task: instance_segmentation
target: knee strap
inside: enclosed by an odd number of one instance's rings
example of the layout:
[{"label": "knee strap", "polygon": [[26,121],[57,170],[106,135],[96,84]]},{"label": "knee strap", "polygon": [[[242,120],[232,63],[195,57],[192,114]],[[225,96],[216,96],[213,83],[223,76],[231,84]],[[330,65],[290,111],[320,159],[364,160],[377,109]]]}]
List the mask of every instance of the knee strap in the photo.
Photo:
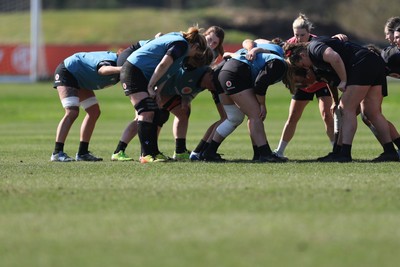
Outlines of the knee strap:
[{"label": "knee strap", "polygon": [[80,102],[81,107],[85,110],[90,107],[96,104],[98,104],[97,98],[94,96],[92,97],[91,97]]},{"label": "knee strap", "polygon": [[80,105],[79,101],[79,97],[71,96],[69,97],[63,98],[61,101],[63,108],[65,108],[78,107],[78,109]]},{"label": "knee strap", "polygon": [[135,105],[135,108],[138,114],[139,115],[144,112],[146,112],[150,111],[154,112],[159,109],[157,104],[153,98],[148,97],[143,99],[140,102]]}]

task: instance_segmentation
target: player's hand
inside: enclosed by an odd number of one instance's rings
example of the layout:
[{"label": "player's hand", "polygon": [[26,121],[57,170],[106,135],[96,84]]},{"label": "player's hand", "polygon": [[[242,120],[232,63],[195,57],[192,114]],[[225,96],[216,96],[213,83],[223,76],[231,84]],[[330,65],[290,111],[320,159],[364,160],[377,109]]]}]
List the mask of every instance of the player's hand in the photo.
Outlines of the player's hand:
[{"label": "player's hand", "polygon": [[349,41],[348,40],[348,36],[344,34],[337,34],[333,36],[332,37],[332,38],[336,38],[343,42]]},{"label": "player's hand", "polygon": [[246,55],[246,59],[250,61],[254,60],[255,59],[257,54],[257,50],[254,48],[250,50]]},{"label": "player's hand", "polygon": [[265,120],[267,113],[266,106],[264,105],[260,105],[260,111],[259,116],[262,120],[263,121]]},{"label": "player's hand", "polygon": [[151,98],[155,98],[156,97],[156,93],[154,88],[150,86],[148,88],[148,93]]}]

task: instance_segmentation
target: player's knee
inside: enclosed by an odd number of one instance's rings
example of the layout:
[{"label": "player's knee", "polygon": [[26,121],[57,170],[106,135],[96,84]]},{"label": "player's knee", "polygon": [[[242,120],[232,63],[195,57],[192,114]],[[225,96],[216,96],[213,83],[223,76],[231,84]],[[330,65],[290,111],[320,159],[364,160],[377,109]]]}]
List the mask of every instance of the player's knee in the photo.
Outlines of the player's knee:
[{"label": "player's knee", "polygon": [[222,122],[217,128],[216,130],[218,134],[225,138],[226,137],[234,131],[243,121],[245,116],[244,115],[235,105],[225,105],[224,107],[227,117],[227,119]]},{"label": "player's knee", "polygon": [[100,117],[101,113],[101,111],[99,107],[96,108],[86,109],[87,114],[92,118],[96,119]]},{"label": "player's knee", "polygon": [[182,108],[178,107],[171,110],[171,113],[176,117],[180,119],[188,119],[190,116],[191,112],[191,108],[188,106],[189,107]]},{"label": "player's knee", "polygon": [[241,112],[239,108],[238,108],[234,105],[227,105],[225,106],[224,106],[227,116],[227,120],[237,127],[239,125],[243,122],[245,116],[243,112]]},{"label": "player's knee", "polygon": [[217,127],[216,132],[221,136],[224,138],[225,138],[229,135],[235,130],[237,126],[233,124],[229,120],[225,120]]},{"label": "player's knee", "polygon": [[154,123],[158,126],[161,127],[168,121],[170,113],[165,109],[158,109],[155,113],[154,115],[153,122]]},{"label": "player's knee", "polygon": [[73,121],[77,119],[79,115],[79,107],[67,107],[69,108],[65,108],[65,115],[68,119]]},{"label": "player's knee", "polygon": [[290,112],[287,120],[287,124],[292,124],[296,125],[300,119],[302,114],[302,112],[291,112],[291,114]]},{"label": "player's knee", "polygon": [[332,114],[328,111],[325,111],[321,113],[321,116],[323,120],[325,123],[326,124],[331,124],[333,122],[333,118]]}]

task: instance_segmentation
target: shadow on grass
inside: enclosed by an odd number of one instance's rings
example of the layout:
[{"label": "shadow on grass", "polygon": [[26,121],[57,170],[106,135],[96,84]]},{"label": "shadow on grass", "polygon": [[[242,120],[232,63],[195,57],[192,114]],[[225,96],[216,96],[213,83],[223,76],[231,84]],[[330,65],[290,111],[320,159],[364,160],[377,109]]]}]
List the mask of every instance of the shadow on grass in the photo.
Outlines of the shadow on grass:
[{"label": "shadow on grass", "polygon": [[212,163],[219,163],[223,164],[228,163],[238,163],[259,164],[285,164],[296,163],[300,164],[317,163],[321,164],[338,163],[342,164],[363,163],[380,163],[378,162],[372,162],[371,160],[363,159],[355,159],[354,158],[352,162],[321,162],[316,159],[290,159],[289,161],[285,162],[263,162],[255,161],[248,159],[227,159],[229,160],[221,161],[197,161],[195,162]]}]

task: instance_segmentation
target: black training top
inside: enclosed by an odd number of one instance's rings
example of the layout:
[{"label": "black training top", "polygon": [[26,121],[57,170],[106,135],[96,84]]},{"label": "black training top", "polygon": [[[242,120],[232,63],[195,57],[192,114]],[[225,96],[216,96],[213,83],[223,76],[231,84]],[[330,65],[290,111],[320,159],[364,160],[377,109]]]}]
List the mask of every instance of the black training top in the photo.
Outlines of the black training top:
[{"label": "black training top", "polygon": [[386,64],[387,70],[387,74],[395,73],[400,75],[400,49],[396,46],[389,46],[382,50],[381,55],[384,60]]},{"label": "black training top", "polygon": [[317,68],[321,69],[325,71],[334,71],[331,65],[323,60],[323,53],[328,47],[332,48],[335,52],[339,54],[345,65],[346,69],[348,69],[356,62],[366,54],[370,52],[367,48],[361,46],[355,43],[349,42],[344,42],[336,38],[324,37],[318,37],[310,41],[308,48],[308,53],[313,64]]}]

